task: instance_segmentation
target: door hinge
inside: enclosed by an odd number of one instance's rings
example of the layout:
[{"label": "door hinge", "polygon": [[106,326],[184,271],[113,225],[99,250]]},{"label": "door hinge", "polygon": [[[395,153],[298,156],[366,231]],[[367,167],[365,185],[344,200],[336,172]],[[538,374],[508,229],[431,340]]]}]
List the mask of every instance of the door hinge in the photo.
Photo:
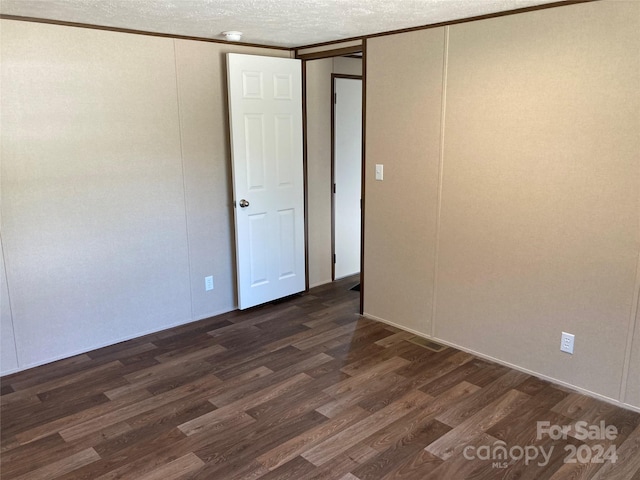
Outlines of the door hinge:
[{"label": "door hinge", "polygon": [[334,104],[337,104],[337,93],[334,93]]},{"label": "door hinge", "polygon": [[334,254],[333,257],[333,262],[335,265],[336,261],[336,254]]},{"label": "door hinge", "polygon": [[333,187],[333,192],[335,195],[336,191],[336,185],[334,182]]}]

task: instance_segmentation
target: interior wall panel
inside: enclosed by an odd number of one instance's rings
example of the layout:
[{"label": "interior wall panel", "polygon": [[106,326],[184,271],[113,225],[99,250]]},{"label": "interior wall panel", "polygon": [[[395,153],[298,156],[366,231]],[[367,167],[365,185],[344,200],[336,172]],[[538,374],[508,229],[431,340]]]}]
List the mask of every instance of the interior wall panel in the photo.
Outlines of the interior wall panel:
[{"label": "interior wall panel", "polygon": [[[637,319],[632,319],[636,263],[640,242],[640,101],[637,93],[640,82],[639,36],[640,6],[637,2],[592,2],[450,26],[447,50],[441,181],[440,215],[434,218],[437,169],[432,161],[438,141],[433,134],[439,110],[437,85],[428,87],[427,71],[442,66],[442,61],[423,62],[424,57],[443,50],[412,32],[367,41],[367,165],[365,281],[365,314],[478,353],[616,401],[639,406],[640,361]],[[574,355],[559,352],[561,331],[576,334]],[[376,163],[384,164],[384,181],[373,180]],[[435,299],[434,322],[430,331],[428,322],[431,297]],[[627,350],[627,335],[636,320],[635,334]],[[434,251],[433,240],[435,227],[439,241]],[[626,398],[619,396],[626,383]]]},{"label": "interior wall panel", "polygon": [[357,58],[345,57],[333,57],[333,73],[337,74],[352,75],[362,75],[362,59]]},{"label": "interior wall panel", "polygon": [[625,394],[623,400],[628,404],[640,409],[640,303],[640,254],[639,256],[638,271],[636,279],[636,286],[635,311],[634,322],[631,326],[630,332],[632,336],[630,344],[629,359],[629,364],[626,378],[622,379],[626,382],[625,387]]},{"label": "interior wall panel", "polygon": [[15,370],[18,368],[18,362],[17,353],[15,345],[15,339],[8,287],[6,276],[5,266],[1,236],[0,238],[0,372]]},{"label": "interior wall panel", "polygon": [[307,145],[307,173],[308,183],[307,187],[308,209],[309,281],[310,287],[331,282],[331,91],[331,78],[333,63],[331,58],[306,61]]},{"label": "interior wall panel", "polygon": [[[2,373],[42,363],[236,308],[227,112],[225,52],[230,51],[267,55],[290,56],[289,52],[13,21],[2,19],[2,90],[0,94],[2,129],[2,230],[18,352],[18,365],[3,361]],[[2,301],[3,341],[9,338],[4,329],[8,302]],[[214,289],[206,292],[204,276],[214,276]]]},{"label": "interior wall panel", "polygon": [[[387,37],[373,38],[367,41],[366,140],[365,278],[364,313],[407,327],[424,334],[430,334],[434,280],[438,193],[445,28],[438,28]],[[375,181],[375,164],[384,165],[384,180]]]},{"label": "interior wall panel", "polygon": [[173,40],[2,20],[2,227],[16,338],[21,368],[190,319],[184,198],[176,92]]},{"label": "interior wall panel", "polygon": [[[449,46],[444,164],[436,327],[437,337],[615,399],[619,396],[629,318],[633,296],[639,227],[638,222],[640,153],[639,52],[640,5],[634,2],[596,2],[451,26]],[[575,352],[571,356],[559,350],[561,331],[575,334]]]}]

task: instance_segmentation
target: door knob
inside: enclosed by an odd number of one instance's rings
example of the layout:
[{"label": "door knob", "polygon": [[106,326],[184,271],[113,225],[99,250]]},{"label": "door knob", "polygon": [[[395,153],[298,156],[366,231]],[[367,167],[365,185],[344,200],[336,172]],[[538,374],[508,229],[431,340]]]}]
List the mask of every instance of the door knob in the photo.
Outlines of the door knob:
[{"label": "door knob", "polygon": [[239,205],[241,208],[245,208],[249,206],[250,205],[249,201],[245,200],[246,199],[241,199],[239,203]]}]

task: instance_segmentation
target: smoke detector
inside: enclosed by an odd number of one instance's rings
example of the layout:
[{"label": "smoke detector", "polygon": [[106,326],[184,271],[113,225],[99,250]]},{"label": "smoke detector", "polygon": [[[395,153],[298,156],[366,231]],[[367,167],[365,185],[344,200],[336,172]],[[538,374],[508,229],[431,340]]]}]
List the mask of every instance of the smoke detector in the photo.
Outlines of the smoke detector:
[{"label": "smoke detector", "polygon": [[222,32],[222,34],[225,38],[228,41],[235,42],[240,41],[240,40],[242,36],[242,32],[236,31],[224,31],[226,32]]}]

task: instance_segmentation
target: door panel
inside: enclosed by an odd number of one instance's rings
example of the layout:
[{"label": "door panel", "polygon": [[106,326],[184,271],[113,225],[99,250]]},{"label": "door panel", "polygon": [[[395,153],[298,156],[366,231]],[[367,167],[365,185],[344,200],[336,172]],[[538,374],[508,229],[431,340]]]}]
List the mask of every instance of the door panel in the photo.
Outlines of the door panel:
[{"label": "door panel", "polygon": [[229,100],[236,237],[236,248],[239,308],[243,309],[302,291],[305,287],[304,230],[304,197],[302,145],[302,110],[301,65],[299,60],[235,54],[228,54]]},{"label": "door panel", "polygon": [[264,189],[265,169],[264,134],[263,115],[244,114],[245,132],[246,162],[248,186],[249,190],[259,190]]},{"label": "door panel", "polygon": [[284,279],[295,275],[296,269],[295,242],[294,244],[295,232],[295,212],[292,208],[278,211],[279,227],[279,279]]}]

